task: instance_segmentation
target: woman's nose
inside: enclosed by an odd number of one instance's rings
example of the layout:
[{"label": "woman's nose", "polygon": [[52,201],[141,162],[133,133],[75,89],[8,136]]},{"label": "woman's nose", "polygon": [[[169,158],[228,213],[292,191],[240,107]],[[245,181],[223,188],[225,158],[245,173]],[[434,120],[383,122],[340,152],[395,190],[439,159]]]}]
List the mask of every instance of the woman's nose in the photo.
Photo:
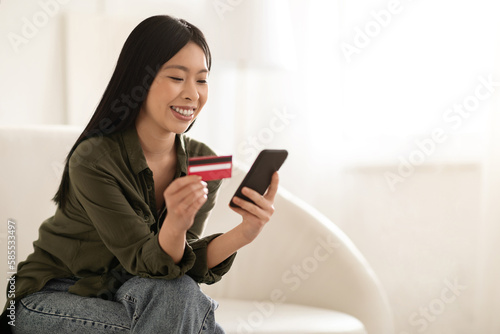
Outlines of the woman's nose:
[{"label": "woman's nose", "polygon": [[189,100],[194,101],[198,100],[199,96],[198,90],[197,90],[195,82],[192,82],[186,81],[183,92],[183,96],[182,97]]}]

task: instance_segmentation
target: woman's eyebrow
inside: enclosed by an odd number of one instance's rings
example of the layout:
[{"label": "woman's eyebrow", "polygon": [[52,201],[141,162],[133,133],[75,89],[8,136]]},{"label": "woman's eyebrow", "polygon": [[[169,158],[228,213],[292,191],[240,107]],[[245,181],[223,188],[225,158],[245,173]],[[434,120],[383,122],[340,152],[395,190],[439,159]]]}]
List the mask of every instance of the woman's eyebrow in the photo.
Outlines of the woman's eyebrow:
[{"label": "woman's eyebrow", "polygon": [[[163,70],[173,68],[181,70],[187,72],[189,72],[189,69],[187,67],[180,65],[168,65],[164,67]],[[206,69],[202,69],[197,73],[207,73],[210,72]]]}]

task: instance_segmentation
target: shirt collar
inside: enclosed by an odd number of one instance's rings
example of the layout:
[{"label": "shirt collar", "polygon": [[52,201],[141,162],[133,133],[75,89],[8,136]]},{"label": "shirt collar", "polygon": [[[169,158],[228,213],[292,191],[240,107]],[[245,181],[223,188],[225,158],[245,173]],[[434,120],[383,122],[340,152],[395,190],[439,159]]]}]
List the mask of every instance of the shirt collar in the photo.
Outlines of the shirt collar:
[{"label": "shirt collar", "polygon": [[[136,174],[138,174],[144,170],[149,168],[143,152],[135,126],[130,127],[132,128],[127,129],[122,132],[122,138],[132,171]],[[186,149],[185,139],[183,134],[176,134],[175,142],[177,153],[177,169],[175,175],[176,178],[187,174],[187,163],[188,155]]]},{"label": "shirt collar", "polygon": [[176,177],[184,176],[187,175],[187,164],[188,158],[189,158],[187,153],[185,139],[184,134],[177,134],[175,140],[177,152],[177,164]]}]

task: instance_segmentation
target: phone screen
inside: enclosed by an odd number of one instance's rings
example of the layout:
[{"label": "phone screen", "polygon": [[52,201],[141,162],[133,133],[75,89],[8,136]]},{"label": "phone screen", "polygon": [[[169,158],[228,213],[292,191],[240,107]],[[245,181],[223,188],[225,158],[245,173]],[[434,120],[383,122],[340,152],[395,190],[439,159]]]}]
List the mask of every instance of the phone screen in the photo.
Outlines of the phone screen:
[{"label": "phone screen", "polygon": [[[236,196],[245,200],[254,203],[240,192],[244,186],[252,189],[263,195],[270,184],[274,172],[278,171],[288,155],[287,150],[262,150],[259,154],[242,182],[235,193],[233,197]],[[230,206],[234,207],[238,207],[231,199]]]}]

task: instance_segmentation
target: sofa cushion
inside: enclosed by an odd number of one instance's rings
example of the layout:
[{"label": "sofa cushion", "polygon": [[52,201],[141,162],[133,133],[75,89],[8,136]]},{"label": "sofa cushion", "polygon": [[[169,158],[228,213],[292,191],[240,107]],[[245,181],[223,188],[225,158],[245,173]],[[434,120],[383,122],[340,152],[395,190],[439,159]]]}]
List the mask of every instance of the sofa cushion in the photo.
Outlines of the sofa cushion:
[{"label": "sofa cushion", "polygon": [[277,304],[269,301],[248,301],[232,299],[218,299],[219,307],[215,313],[217,322],[223,327],[227,334],[259,333],[274,334],[317,334],[321,333],[342,334],[366,334],[363,324],[357,319],[349,315],[331,310],[312,307],[294,304],[289,304],[281,303]]}]

